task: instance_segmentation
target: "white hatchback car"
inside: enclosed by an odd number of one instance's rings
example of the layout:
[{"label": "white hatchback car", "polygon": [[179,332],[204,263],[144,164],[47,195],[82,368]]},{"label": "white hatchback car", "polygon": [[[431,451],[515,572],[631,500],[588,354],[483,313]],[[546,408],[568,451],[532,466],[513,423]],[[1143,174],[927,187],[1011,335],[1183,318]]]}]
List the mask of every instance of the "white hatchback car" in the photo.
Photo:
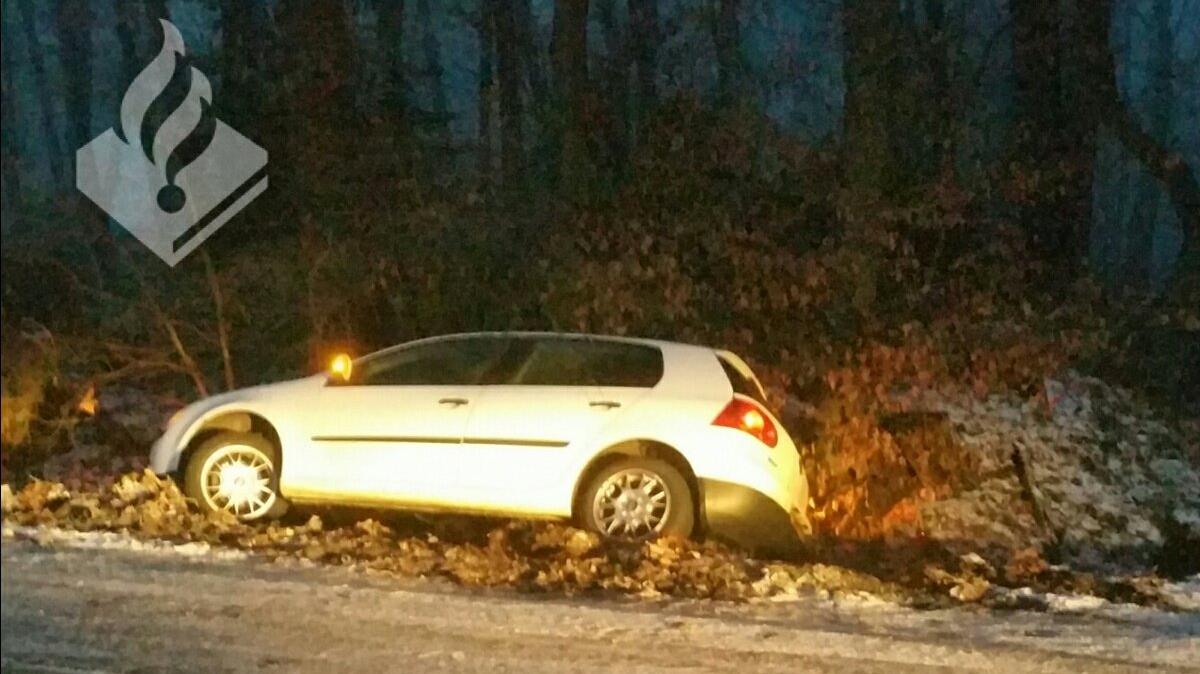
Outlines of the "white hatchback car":
[{"label": "white hatchback car", "polygon": [[229,392],[193,403],[175,415],[151,452],[151,466],[158,474],[181,473],[185,490],[203,509],[228,511],[245,521],[280,515],[288,502],[386,507],[526,517],[573,518],[579,524],[609,537],[640,538],[664,533],[716,535],[750,547],[774,549],[793,545],[796,527],[806,528],[807,484],[795,446],[766,405],[762,387],[743,360],[728,351],[646,339],[551,333],[475,333],[423,339],[336,364],[331,373]]}]

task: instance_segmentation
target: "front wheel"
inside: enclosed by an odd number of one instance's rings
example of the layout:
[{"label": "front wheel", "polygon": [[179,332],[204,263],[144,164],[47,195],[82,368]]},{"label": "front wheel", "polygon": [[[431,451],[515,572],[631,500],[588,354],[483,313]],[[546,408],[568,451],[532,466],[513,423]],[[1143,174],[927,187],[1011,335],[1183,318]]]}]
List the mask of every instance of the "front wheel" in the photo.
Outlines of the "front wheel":
[{"label": "front wheel", "polygon": [[288,504],[278,493],[276,448],[262,436],[253,433],[221,432],[204,441],[189,458],[184,477],[184,492],[197,502],[202,510],[209,512],[226,511],[243,521],[280,517],[286,510]]},{"label": "front wheel", "polygon": [[693,497],[685,479],[678,470],[664,461],[640,457],[630,457],[615,461],[606,466],[593,476],[580,502],[580,518],[586,527],[606,537],[630,540],[641,540],[664,534],[671,534],[686,537],[692,534],[695,518]]}]

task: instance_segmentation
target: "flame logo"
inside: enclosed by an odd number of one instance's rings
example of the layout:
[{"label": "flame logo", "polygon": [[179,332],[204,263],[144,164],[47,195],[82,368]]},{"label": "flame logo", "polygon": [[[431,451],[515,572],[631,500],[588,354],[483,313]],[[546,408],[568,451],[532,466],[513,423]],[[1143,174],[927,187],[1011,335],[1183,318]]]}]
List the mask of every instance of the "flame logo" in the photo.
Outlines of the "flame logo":
[{"label": "flame logo", "polygon": [[177,28],[169,21],[159,19],[163,29],[163,44],[158,54],[133,80],[122,99],[120,113],[122,140],[143,154],[163,174],[166,183],[157,194],[158,205],[167,213],[177,212],[185,205],[187,197],[183,189],[174,182],[179,171],[200,156],[212,141],[215,130],[215,119],[211,112],[212,89],[208,79],[198,70],[187,63],[183,39]]},{"label": "flame logo", "polygon": [[161,20],[162,48],[131,81],[120,102],[119,122],[78,149],[75,154],[75,179],[77,188],[116,222],[170,266],[177,264],[268,188],[267,151],[214,116],[210,81],[192,65],[196,60],[187,54],[180,31],[169,21]]}]

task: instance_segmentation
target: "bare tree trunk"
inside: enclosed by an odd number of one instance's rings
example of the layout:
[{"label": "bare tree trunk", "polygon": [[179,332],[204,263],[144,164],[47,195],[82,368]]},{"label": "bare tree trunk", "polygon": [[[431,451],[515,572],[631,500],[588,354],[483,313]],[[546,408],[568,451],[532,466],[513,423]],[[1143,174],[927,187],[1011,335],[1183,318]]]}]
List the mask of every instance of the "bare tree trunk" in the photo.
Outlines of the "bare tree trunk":
[{"label": "bare tree trunk", "polygon": [[[1059,258],[1064,265],[1074,265],[1086,247],[1087,231],[1086,227],[1091,209],[1092,169],[1095,152],[1095,124],[1086,120],[1078,109],[1080,95],[1088,95],[1085,86],[1074,92],[1065,91],[1064,84],[1070,80],[1070,70],[1081,65],[1072,61],[1071,48],[1079,48],[1077,29],[1064,12],[1063,3],[1040,0],[1012,0],[1016,120],[1011,148],[1013,161],[1034,170],[1062,171],[1062,189],[1042,190],[1036,197],[1036,202],[1020,208],[1020,219],[1034,244],[1045,254]],[[1079,71],[1080,78],[1095,77],[1094,73]],[[1089,6],[1082,11],[1093,12]]]},{"label": "bare tree trunk", "polygon": [[283,56],[280,73],[288,73],[289,99],[283,103],[289,111],[302,110],[305,118],[324,125],[334,118],[345,118],[353,109],[352,86],[356,64],[352,19],[344,0],[280,0],[275,15],[282,41],[281,50]]},{"label": "bare tree trunk", "polygon": [[448,109],[444,84],[444,71],[441,64],[440,47],[437,36],[437,31],[429,0],[417,0],[417,13],[418,21],[423,27],[421,46],[424,59],[425,74],[428,79],[431,93],[431,120],[434,127],[434,134],[444,146],[449,144]]},{"label": "bare tree trunk", "polygon": [[222,46],[219,52],[223,92],[219,100],[223,110],[239,128],[256,125],[265,106],[267,56],[271,37],[270,15],[267,7],[259,0],[220,0],[220,26],[222,34]]},{"label": "bare tree trunk", "polygon": [[93,18],[91,6],[87,0],[57,0],[55,30],[60,46],[61,58],[66,77],[65,92],[68,126],[67,140],[70,147],[76,149],[91,141],[91,96],[93,81],[92,72],[91,45]]},{"label": "bare tree trunk", "polygon": [[[94,18],[90,0],[57,0],[55,7],[55,33],[59,43],[60,62],[63,70],[67,120],[65,137],[70,157],[92,139],[92,90],[93,86],[92,37]],[[82,231],[88,238],[88,251],[90,258],[86,263],[92,268],[96,284],[102,286],[110,276],[104,268],[111,263],[112,238],[108,233],[108,219],[97,210],[85,207],[83,199],[77,192],[71,191],[66,201],[78,212]]]},{"label": "bare tree trunk", "polygon": [[586,115],[587,89],[587,28],[588,0],[556,0],[553,30],[552,56],[557,100],[564,114],[564,127],[559,169],[560,189],[575,196],[585,193],[588,169]]},{"label": "bare tree trunk", "polygon": [[204,263],[206,276],[214,304],[218,344],[222,357],[225,391],[236,389],[236,382],[229,342],[229,325],[226,317],[224,297],[220,282],[207,249],[201,249],[201,255]]},{"label": "bare tree trunk", "polygon": [[538,53],[534,39],[534,21],[530,7],[530,0],[511,0],[515,27],[515,35],[517,42],[517,55],[523,68],[529,89],[530,108],[546,100],[547,86],[542,63],[539,62]]},{"label": "bare tree trunk", "polygon": [[490,3],[486,3],[480,8],[477,31],[479,42],[479,53],[477,103],[478,129],[478,151],[477,164],[480,175],[486,181],[491,179],[493,171],[492,160],[492,116],[494,81],[493,55],[495,47],[494,12]]},{"label": "bare tree trunk", "polygon": [[658,94],[656,84],[658,48],[659,44],[659,21],[657,7],[657,0],[628,0],[630,31],[629,45],[631,53],[631,59],[636,69],[636,93],[637,99],[635,107],[637,117],[634,130],[634,143],[636,143],[642,132],[646,117],[657,102]]},{"label": "bare tree trunk", "polygon": [[[1173,76],[1174,42],[1171,27],[1171,0],[1155,0],[1148,9],[1150,14],[1144,19],[1152,29],[1152,47],[1144,64],[1146,88],[1142,104],[1146,114],[1140,119],[1148,134],[1161,141],[1172,137]],[[1154,241],[1156,231],[1170,213],[1161,213],[1158,207],[1160,189],[1154,180],[1148,181],[1138,180],[1129,188],[1137,192],[1135,198],[1142,206],[1138,217],[1130,219],[1126,224],[1128,245],[1118,271],[1119,276],[1141,286],[1150,287],[1156,262],[1155,258]]]},{"label": "bare tree trunk", "polygon": [[719,0],[719,9],[713,29],[713,39],[717,55],[718,69],[718,101],[723,104],[729,104],[736,98],[740,80],[741,72],[739,51],[740,47],[740,32],[737,14],[741,0]]},{"label": "bare tree trunk", "polygon": [[169,20],[171,17],[166,0],[145,0],[145,7],[147,15],[153,25],[157,25],[158,19],[165,19]]},{"label": "bare tree trunk", "polygon": [[60,143],[53,117],[54,109],[47,78],[47,74],[40,42],[35,5],[34,0],[19,0],[19,6],[29,59],[34,78],[34,84],[37,93],[43,137],[48,150],[47,154],[52,177],[56,188],[64,187],[63,168],[59,159],[65,155]]},{"label": "bare tree trunk", "polygon": [[119,2],[116,6],[117,21],[115,30],[121,54],[121,86],[125,86],[132,81],[143,65],[138,50],[137,35],[145,26],[142,15],[137,4],[130,2]]},{"label": "bare tree trunk", "polygon": [[261,136],[268,145],[273,141],[279,149],[278,165],[287,165],[290,170],[280,177],[284,193],[290,191],[301,203],[317,194],[329,171],[339,171],[344,154],[355,150],[343,141],[356,122],[353,83],[356,79],[357,55],[352,20],[344,0],[279,0],[274,15],[279,37],[278,59],[272,59],[271,81],[276,84],[267,109],[271,125],[263,128]]},{"label": "bare tree trunk", "polygon": [[1094,78],[1081,88],[1082,99],[1079,104],[1083,114],[1097,127],[1109,131],[1165,189],[1180,222],[1184,239],[1181,258],[1187,258],[1200,235],[1200,181],[1179,152],[1173,150],[1158,140],[1141,125],[1121,98],[1117,84],[1117,68],[1115,56],[1110,46],[1113,0],[1094,0],[1080,15],[1081,22],[1079,35],[1083,70]]},{"label": "bare tree trunk", "polygon": [[925,22],[921,26],[914,15],[910,20],[915,48],[910,53],[913,59],[908,76],[917,83],[914,89],[920,97],[922,103],[914,107],[916,123],[912,125],[908,140],[914,154],[912,164],[923,181],[936,180],[940,171],[954,156],[953,144],[956,130],[956,97],[951,85],[950,68],[950,37],[945,14],[945,0],[927,0],[925,4]]},{"label": "bare tree trunk", "polygon": [[501,154],[505,181],[511,183],[520,177],[524,166],[523,148],[521,91],[521,64],[519,59],[518,34],[512,2],[495,2],[492,6],[495,32],[500,105],[501,141]]},{"label": "bare tree trunk", "polygon": [[603,84],[606,111],[604,123],[608,160],[614,174],[620,174],[624,169],[628,154],[628,129],[627,125],[629,101],[628,80],[630,72],[629,50],[626,45],[627,41],[615,15],[615,0],[601,0],[597,6],[605,49]]},{"label": "bare tree trunk", "polygon": [[13,222],[15,200],[21,193],[21,171],[19,149],[16,137],[18,113],[14,91],[11,49],[0,50],[0,208],[3,212],[0,216],[0,225],[3,229],[3,235],[8,236]]},{"label": "bare tree trunk", "polygon": [[1062,151],[1064,142],[1069,143],[1066,126],[1069,116],[1064,105],[1065,99],[1061,87],[1065,41],[1067,37],[1058,3],[1041,0],[1012,0],[1015,94],[1020,127],[1016,145],[1022,152],[1043,158],[1048,151]]},{"label": "bare tree trunk", "polygon": [[405,0],[375,0],[375,5],[378,16],[378,38],[382,47],[384,63],[383,104],[390,116],[393,131],[392,136],[395,143],[407,141],[409,136],[407,90],[407,83],[403,47],[405,43],[404,34]]},{"label": "bare tree trunk", "polygon": [[903,148],[898,147],[897,135],[903,133],[903,98],[907,92],[897,91],[897,83],[904,82],[903,43],[906,37],[895,0],[844,0],[844,23],[846,52],[845,67],[845,164],[848,182],[888,193],[895,192],[908,183],[908,176],[903,160]]}]

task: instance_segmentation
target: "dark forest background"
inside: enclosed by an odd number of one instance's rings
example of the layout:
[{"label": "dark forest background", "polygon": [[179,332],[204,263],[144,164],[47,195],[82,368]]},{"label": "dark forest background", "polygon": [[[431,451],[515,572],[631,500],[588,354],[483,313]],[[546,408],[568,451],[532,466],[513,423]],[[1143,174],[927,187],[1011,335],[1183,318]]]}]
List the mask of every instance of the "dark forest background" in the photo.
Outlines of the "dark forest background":
[{"label": "dark forest background", "polygon": [[[1122,383],[1183,416],[1200,416],[1200,3],[1196,0],[511,0],[227,0],[119,2],[3,0],[3,295],[6,413],[36,418],[53,399],[46,382],[141,385],[190,396],[317,370],[337,348],[360,352],[416,337],[453,331],[524,328],[625,333],[721,345],[747,355],[783,408],[807,410],[828,431],[887,406],[893,391],[935,386],[1039,396],[1044,378],[1071,367]],[[195,64],[214,84],[214,114],[270,151],[270,189],[179,266],[168,269],[73,189],[73,151],[116,122],[125,87],[161,47],[160,17],[180,26]]]}]

